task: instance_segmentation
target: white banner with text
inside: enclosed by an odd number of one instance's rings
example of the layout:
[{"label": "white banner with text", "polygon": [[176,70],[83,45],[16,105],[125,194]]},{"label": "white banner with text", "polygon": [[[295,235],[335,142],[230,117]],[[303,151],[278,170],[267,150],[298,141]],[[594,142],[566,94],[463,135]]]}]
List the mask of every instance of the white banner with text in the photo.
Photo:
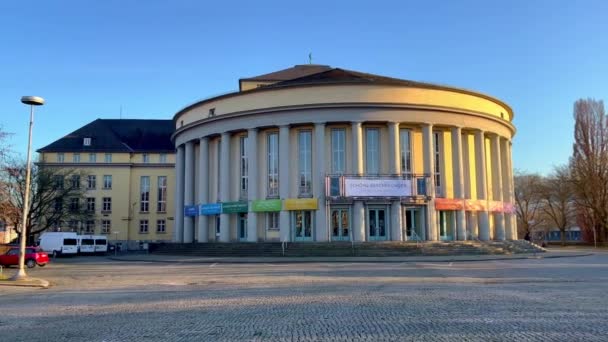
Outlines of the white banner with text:
[{"label": "white banner with text", "polygon": [[403,197],[412,196],[412,185],[411,180],[405,179],[380,179],[358,178],[344,177],[344,195],[347,197]]}]

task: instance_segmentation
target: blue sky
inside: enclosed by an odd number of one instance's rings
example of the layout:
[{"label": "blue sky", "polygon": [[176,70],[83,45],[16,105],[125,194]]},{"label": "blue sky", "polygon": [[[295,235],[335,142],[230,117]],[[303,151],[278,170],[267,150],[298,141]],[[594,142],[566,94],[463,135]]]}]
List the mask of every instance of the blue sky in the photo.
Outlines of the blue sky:
[{"label": "blue sky", "polygon": [[523,170],[546,173],[555,165],[567,162],[572,146],[572,105],[580,97],[606,98],[608,87],[608,40],[607,1],[423,1],[153,1],[105,0],[101,1],[1,1],[0,6],[0,124],[4,130],[15,133],[9,142],[17,152],[26,155],[28,109],[18,101],[22,95],[38,95],[47,99],[47,105],[37,109],[33,147],[39,148],[97,118],[118,118],[122,107],[123,118],[171,118],[176,111],[196,100],[238,89],[237,78],[257,75],[308,62],[308,53],[312,52],[315,63],[407,79],[452,85],[484,92],[506,101],[515,110],[514,167]]}]

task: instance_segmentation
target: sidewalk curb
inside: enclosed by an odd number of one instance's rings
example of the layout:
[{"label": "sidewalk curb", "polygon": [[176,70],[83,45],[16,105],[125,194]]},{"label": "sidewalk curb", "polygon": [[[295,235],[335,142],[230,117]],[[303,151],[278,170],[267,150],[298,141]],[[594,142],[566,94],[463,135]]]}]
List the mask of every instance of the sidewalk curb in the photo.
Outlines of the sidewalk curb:
[{"label": "sidewalk curb", "polygon": [[50,286],[50,282],[46,280],[37,278],[30,278],[27,280],[14,281],[10,280],[0,280],[0,286],[26,287],[35,287],[39,288],[48,289]]},{"label": "sidewalk curb", "polygon": [[137,259],[114,257],[108,257],[109,260],[124,262],[172,263],[181,264],[263,264],[271,263],[276,264],[303,263],[395,263],[418,262],[472,262],[487,261],[510,260],[539,259],[551,259],[560,258],[581,257],[593,255],[593,253],[581,253],[566,255],[562,254],[558,255],[524,254],[520,256],[511,257],[507,256],[499,257],[477,258],[462,258],[464,259],[446,257],[441,259],[432,259],[432,256],[426,257],[403,257],[400,259],[394,259],[399,257],[297,257],[267,257],[267,261],[261,257],[257,257],[249,260],[245,257],[202,257],[198,260],[173,260],[149,259],[141,258]]}]

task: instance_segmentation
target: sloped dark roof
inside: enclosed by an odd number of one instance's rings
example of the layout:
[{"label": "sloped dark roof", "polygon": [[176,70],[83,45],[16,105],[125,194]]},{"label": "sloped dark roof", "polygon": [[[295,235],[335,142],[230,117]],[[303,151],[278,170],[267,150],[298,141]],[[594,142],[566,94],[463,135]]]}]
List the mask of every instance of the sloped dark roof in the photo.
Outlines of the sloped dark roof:
[{"label": "sloped dark roof", "polygon": [[[54,142],[38,150],[38,152],[172,152],[176,149],[170,139],[175,127],[172,120],[125,119],[97,119]],[[91,146],[83,146],[83,138],[91,138]]]},{"label": "sloped dark roof", "polygon": [[289,80],[306,76],[333,69],[327,65],[306,64],[304,65],[296,65],[293,67],[262,75],[249,78],[243,78],[239,81],[282,81]]}]

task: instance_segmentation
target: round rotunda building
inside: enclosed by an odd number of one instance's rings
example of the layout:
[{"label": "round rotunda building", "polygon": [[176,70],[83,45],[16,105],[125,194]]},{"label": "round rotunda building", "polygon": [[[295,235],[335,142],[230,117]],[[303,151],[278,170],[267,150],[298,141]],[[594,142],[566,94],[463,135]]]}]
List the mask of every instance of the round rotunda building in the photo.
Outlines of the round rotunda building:
[{"label": "round rotunda building", "polygon": [[486,95],[463,89],[386,77],[320,65],[297,65],[291,68],[239,81],[239,91],[196,102],[179,111],[174,117],[176,128],[173,138],[177,150],[174,242],[357,241],[460,240],[505,240],[518,239],[514,209],[511,140],[515,133],[512,109],[502,101]]}]

